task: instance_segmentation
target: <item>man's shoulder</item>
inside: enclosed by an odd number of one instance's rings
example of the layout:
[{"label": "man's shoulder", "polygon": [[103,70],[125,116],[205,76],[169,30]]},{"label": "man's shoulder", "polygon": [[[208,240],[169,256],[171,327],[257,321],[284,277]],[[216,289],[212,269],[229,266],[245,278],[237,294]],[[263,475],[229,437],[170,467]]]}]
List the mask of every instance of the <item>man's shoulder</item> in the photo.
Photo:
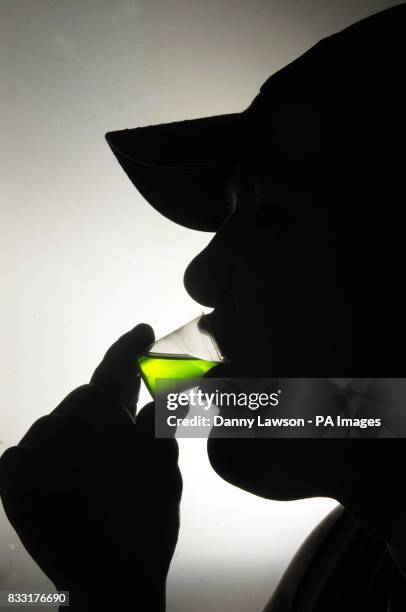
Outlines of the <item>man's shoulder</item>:
[{"label": "man's shoulder", "polygon": [[328,514],[310,534],[303,543],[289,565],[263,612],[310,612],[330,610],[336,612],[341,612],[346,609],[368,609],[368,599],[377,588],[386,606],[373,609],[385,611],[391,586],[391,576],[394,569],[393,564],[384,542],[368,534],[359,525],[340,505]]}]

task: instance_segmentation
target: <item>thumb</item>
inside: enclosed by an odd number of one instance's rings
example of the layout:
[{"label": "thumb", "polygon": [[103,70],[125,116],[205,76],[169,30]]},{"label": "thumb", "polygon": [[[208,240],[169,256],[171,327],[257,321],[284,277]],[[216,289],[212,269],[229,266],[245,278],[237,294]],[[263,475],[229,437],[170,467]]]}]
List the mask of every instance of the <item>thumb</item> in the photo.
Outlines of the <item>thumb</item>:
[{"label": "thumb", "polygon": [[[157,439],[160,443],[164,444],[165,440],[174,439],[177,431],[177,422],[185,417],[189,410],[189,406],[179,404],[177,408],[168,412],[162,413],[164,409],[163,403],[151,402],[138,412],[135,423],[136,424],[135,431],[136,437],[140,440],[152,440]],[[171,424],[168,423],[168,416],[171,416]]]},{"label": "thumb", "polygon": [[155,438],[155,402],[150,402],[140,410],[136,416],[135,423],[136,424],[135,431],[136,438],[140,440],[150,440]]},{"label": "thumb", "polygon": [[160,495],[178,498],[180,496],[182,485],[182,481],[178,465],[179,451],[177,441],[174,436],[166,438],[155,438],[155,402],[148,403],[137,415],[135,423],[135,435],[137,439],[135,446],[137,458],[137,464],[140,468],[139,481],[144,483],[144,487],[154,487],[159,483],[160,491]]}]

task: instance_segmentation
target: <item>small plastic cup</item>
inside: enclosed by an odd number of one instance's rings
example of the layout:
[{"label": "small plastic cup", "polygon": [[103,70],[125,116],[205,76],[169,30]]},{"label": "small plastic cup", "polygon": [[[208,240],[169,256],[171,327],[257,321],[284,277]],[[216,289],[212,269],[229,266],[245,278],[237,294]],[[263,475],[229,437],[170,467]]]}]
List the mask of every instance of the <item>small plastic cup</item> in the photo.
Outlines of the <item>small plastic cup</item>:
[{"label": "small plastic cup", "polygon": [[[171,389],[171,379],[198,379],[218,364],[226,361],[212,333],[206,316],[203,314],[158,340],[142,355],[137,358],[142,377],[151,395],[155,398],[156,388],[156,382],[157,378],[166,379],[164,391]],[[161,384],[159,389],[163,390]]]}]

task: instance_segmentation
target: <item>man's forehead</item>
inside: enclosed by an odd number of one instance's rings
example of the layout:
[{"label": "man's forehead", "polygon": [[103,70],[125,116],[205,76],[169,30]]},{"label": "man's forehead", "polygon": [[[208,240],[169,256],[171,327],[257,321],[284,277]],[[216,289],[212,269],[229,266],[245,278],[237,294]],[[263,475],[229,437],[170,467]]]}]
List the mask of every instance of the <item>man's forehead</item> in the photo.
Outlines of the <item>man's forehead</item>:
[{"label": "man's forehead", "polygon": [[326,154],[330,149],[340,146],[342,129],[345,122],[342,108],[338,105],[336,100],[325,91],[320,91],[315,88],[304,90],[299,88],[295,91],[284,91],[268,102],[268,111],[266,115],[251,121],[252,139],[252,144],[250,152],[251,159],[255,162],[258,168],[266,168],[267,163],[277,164],[283,160],[306,163],[311,158]]}]

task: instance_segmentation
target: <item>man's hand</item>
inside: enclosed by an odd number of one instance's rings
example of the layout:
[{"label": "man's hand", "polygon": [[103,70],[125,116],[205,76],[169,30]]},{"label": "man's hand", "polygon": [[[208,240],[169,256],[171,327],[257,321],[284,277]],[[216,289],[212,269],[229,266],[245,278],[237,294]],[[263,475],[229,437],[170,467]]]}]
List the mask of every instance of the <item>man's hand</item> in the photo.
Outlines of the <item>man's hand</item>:
[{"label": "man's hand", "polygon": [[152,328],[142,324],[120,338],[108,351],[93,375],[90,383],[72,392],[52,413],[37,420],[18,445],[7,450],[0,461],[0,491],[6,513],[28,551],[59,590],[71,590],[71,610],[113,609],[118,610],[165,610],[165,581],[178,536],[180,502],[182,482],[177,463],[178,451],[176,439],[154,439],[154,403],[149,404],[135,417],[140,383],[136,357],[148,348],[154,339]]}]

